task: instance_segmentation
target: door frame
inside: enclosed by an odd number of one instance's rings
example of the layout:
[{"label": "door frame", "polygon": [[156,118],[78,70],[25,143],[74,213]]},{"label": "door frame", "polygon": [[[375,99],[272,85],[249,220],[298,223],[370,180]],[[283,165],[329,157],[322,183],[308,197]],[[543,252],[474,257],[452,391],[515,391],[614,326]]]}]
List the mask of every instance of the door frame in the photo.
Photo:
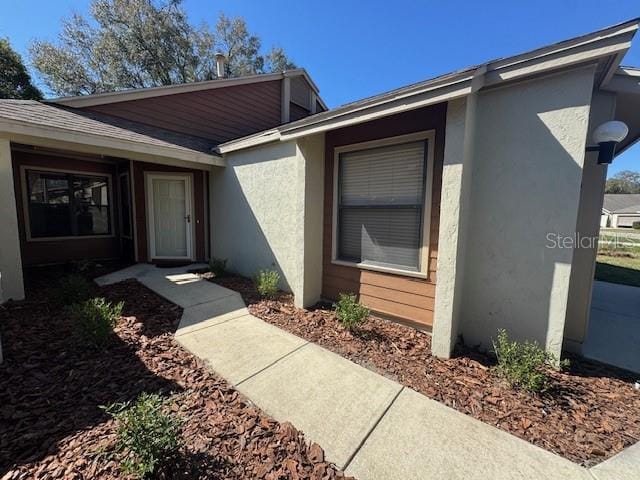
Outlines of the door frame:
[{"label": "door frame", "polygon": [[[148,235],[148,256],[150,261],[157,260],[194,260],[193,255],[195,248],[194,244],[195,236],[194,227],[195,223],[193,213],[193,177],[192,173],[157,172],[145,172],[146,200],[147,221]],[[186,227],[187,256],[161,256],[156,254],[155,235],[155,227],[154,218],[155,214],[153,200],[153,179],[166,180],[185,180],[185,212],[191,218]]]}]

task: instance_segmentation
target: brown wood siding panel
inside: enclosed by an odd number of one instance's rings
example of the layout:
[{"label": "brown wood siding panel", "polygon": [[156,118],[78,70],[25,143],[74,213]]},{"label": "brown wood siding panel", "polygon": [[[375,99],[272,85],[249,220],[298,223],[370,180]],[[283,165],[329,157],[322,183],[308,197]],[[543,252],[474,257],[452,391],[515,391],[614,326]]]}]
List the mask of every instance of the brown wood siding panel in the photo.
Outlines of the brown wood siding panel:
[{"label": "brown wood siding panel", "polygon": [[25,266],[59,263],[77,260],[92,259],[108,259],[117,258],[121,255],[119,238],[117,236],[117,208],[115,194],[115,184],[111,185],[113,194],[110,200],[113,204],[112,214],[115,218],[113,223],[115,236],[100,238],[77,238],[61,240],[48,240],[26,241],[26,226],[25,207],[23,199],[21,172],[21,166],[33,167],[45,169],[57,169],[91,173],[104,173],[112,175],[112,183],[116,177],[116,167],[114,163],[97,162],[31,152],[12,151],[14,180],[22,261]]},{"label": "brown wood siding panel", "polygon": [[196,261],[202,261],[206,260],[205,227],[206,223],[204,199],[205,195],[203,177],[203,171],[137,161],[133,162],[135,214],[135,222],[137,235],[138,253],[138,260],[142,262],[150,261],[148,248],[149,240],[147,228],[146,191],[145,172],[182,173],[191,173],[193,177],[193,209],[195,225],[195,251]]},{"label": "brown wood siding panel", "polygon": [[[325,143],[325,182],[323,260],[323,297],[334,300],[340,292],[352,292],[358,294],[362,302],[375,311],[423,326],[431,326],[433,322],[433,312],[435,300],[435,293],[442,168],[444,149],[444,137],[446,121],[446,103],[433,106],[334,131],[327,133]],[[421,279],[407,276],[377,272],[350,266],[336,265],[331,262],[333,201],[333,175],[334,149],[339,146],[375,140],[423,131],[435,129],[434,161],[430,226],[430,245],[428,271],[428,279]]]},{"label": "brown wood siding panel", "polygon": [[274,80],[257,83],[135,100],[87,107],[91,110],[186,134],[212,139],[219,142],[226,141],[279,125],[281,120],[281,80]]}]

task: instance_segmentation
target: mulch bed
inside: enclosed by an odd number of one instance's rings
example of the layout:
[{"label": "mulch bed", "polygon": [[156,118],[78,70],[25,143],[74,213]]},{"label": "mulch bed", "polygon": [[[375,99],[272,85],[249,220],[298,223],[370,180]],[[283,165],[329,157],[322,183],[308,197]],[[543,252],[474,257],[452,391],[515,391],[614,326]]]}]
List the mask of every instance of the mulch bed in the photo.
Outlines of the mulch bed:
[{"label": "mulch bed", "polygon": [[63,310],[53,307],[44,280],[48,275],[38,275],[27,300],[0,307],[0,325],[5,361],[0,366],[0,479],[68,479],[123,478],[114,452],[116,424],[98,406],[134,399],[143,391],[166,394],[172,411],[182,419],[184,445],[177,460],[159,472],[158,478],[221,479],[335,479],[343,475],[324,459],[323,450],[316,444],[309,444],[291,424],[277,422],[265,414],[176,343],[172,337],[181,315],[180,308],[164,300],[134,280],[98,289],[98,294],[110,300],[125,300],[125,308],[112,342],[102,351],[89,350],[74,340],[73,328]]},{"label": "mulch bed", "polygon": [[242,294],[252,314],[292,333],[322,346],[453,408],[584,466],[593,466],[640,440],[640,392],[633,387],[634,378],[627,372],[571,356],[571,367],[563,372],[551,372],[551,389],[540,396],[510,388],[495,374],[493,358],[473,349],[458,347],[455,358],[444,360],[431,356],[429,335],[405,326],[372,316],[357,332],[351,333],[340,326],[329,305],[321,305],[309,310],[294,308],[290,294],[281,293],[276,300],[261,300],[251,281],[243,277],[231,276],[217,279],[206,273],[204,277]]}]

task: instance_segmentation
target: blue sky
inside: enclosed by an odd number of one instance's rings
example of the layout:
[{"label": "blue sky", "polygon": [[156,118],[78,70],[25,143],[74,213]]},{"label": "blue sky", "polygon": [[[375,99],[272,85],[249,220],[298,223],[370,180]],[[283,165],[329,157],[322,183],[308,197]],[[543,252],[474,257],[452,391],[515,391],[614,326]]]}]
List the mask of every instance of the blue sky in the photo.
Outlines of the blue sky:
[{"label": "blue sky", "polygon": [[[252,31],[260,35],[265,47],[282,46],[299,66],[305,67],[319,86],[323,98],[331,107],[495,58],[512,55],[640,16],[640,5],[637,0],[615,1],[580,0],[492,1],[424,1],[386,0],[325,2],[249,0],[224,1],[184,0],[184,5],[194,23],[205,21],[213,25],[220,11],[232,16],[244,16]],[[7,36],[27,61],[27,45],[34,38],[54,39],[60,27],[59,19],[73,12],[86,13],[91,0],[2,0],[2,15],[0,19],[0,36]],[[616,160],[609,169],[609,175],[623,169],[640,170],[640,145],[636,145]],[[640,66],[640,35],[622,63]]]}]

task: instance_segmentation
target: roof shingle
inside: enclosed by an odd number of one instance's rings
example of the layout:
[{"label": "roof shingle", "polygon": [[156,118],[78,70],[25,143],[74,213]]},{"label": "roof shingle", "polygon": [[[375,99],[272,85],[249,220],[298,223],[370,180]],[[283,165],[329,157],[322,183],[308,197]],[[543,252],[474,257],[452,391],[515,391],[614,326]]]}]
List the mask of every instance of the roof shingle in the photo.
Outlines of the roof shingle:
[{"label": "roof shingle", "polygon": [[604,209],[612,213],[640,213],[640,194],[605,194],[603,208]]},{"label": "roof shingle", "polygon": [[30,100],[0,100],[0,119],[12,120],[38,126],[49,127],[87,134],[101,136],[161,147],[175,148],[196,153],[212,154],[211,150],[216,144],[210,140],[174,132],[103,114]]}]

